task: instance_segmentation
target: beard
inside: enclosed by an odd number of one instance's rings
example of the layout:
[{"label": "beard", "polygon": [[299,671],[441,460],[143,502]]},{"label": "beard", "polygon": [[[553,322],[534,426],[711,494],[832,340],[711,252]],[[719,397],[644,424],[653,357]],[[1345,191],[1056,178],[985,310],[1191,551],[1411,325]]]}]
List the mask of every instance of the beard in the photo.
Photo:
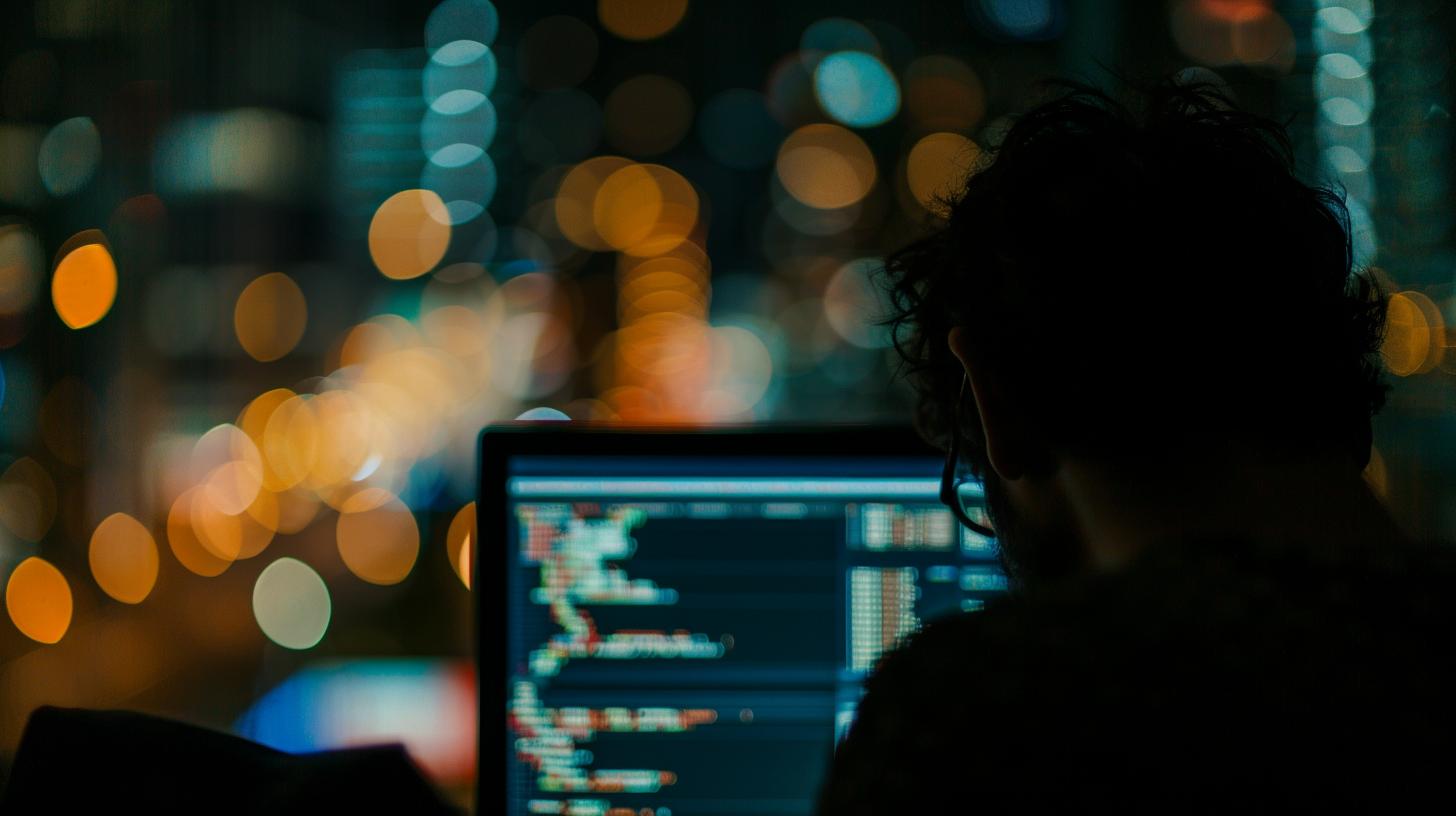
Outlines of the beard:
[{"label": "beard", "polygon": [[998,557],[1015,590],[1026,590],[1076,574],[1085,566],[1081,548],[1073,535],[1043,519],[1022,512],[1016,505],[1000,476],[988,468],[983,481],[987,512],[997,535]]}]

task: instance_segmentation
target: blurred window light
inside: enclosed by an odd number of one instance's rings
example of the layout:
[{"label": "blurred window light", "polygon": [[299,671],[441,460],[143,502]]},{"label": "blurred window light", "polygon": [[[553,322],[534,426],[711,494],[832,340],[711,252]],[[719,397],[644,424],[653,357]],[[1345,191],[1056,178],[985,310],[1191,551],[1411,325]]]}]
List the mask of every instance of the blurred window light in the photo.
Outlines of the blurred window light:
[{"label": "blurred window light", "polygon": [[318,573],[302,561],[289,557],[281,557],[261,571],[254,585],[252,600],[254,616],[260,629],[269,640],[288,649],[305,650],[316,646],[328,631],[332,610],[328,588]]},{"label": "blurred window light", "polygon": [[668,152],[679,143],[691,127],[693,116],[693,104],[691,96],[681,83],[665,76],[646,74],[627,79],[613,89],[604,103],[605,132],[607,140],[613,147],[629,155],[653,156]]},{"label": "blurred window light", "polygon": [[467,41],[459,41],[449,44],[434,53],[422,71],[422,92],[426,103],[433,105],[445,94],[462,89],[485,95],[490,94],[494,88],[498,77],[498,68],[493,50],[478,43]]},{"label": "blurred window light", "polygon": [[722,164],[737,169],[752,169],[762,167],[773,161],[777,147],[784,135],[783,129],[770,114],[763,95],[753,90],[737,88],[717,93],[703,106],[698,118],[698,136],[709,155]]},{"label": "blurred window light", "polygon": [[986,100],[984,88],[978,75],[964,62],[954,57],[943,55],[929,55],[915,60],[904,71],[906,113],[911,120],[920,130],[968,133],[978,125],[985,116]]},{"label": "blurred window light", "polygon": [[887,122],[898,112],[900,105],[900,93],[898,84],[888,67],[873,55],[857,51],[841,51],[829,55],[820,60],[814,71],[815,92],[821,105],[828,114],[841,123],[855,127],[872,127]]},{"label": "blurred window light", "polygon": [[[497,187],[497,173],[494,161],[483,151],[468,149],[463,145],[458,144],[453,147],[457,152],[453,160],[458,161],[473,153],[473,158],[466,159],[458,164],[447,164],[434,161],[427,163],[420,176],[421,187],[434,193],[443,201],[447,220],[453,226],[467,223],[481,216],[494,197]],[[446,148],[436,154],[437,158],[453,148]],[[487,223],[487,230],[493,230]]]},{"label": "blurred window light", "polygon": [[979,146],[961,134],[940,132],[929,134],[918,141],[912,148],[907,158],[906,169],[907,183],[917,202],[928,211],[942,216],[947,215],[945,201],[958,192],[973,168],[980,154]]},{"label": "blurred window light", "polygon": [[30,229],[20,224],[0,224],[0,316],[10,316],[22,314],[29,309],[36,299],[45,263],[44,254],[38,239]]},{"label": "blurred window light", "polygon": [[462,88],[444,92],[436,98],[430,105],[431,110],[436,113],[453,116],[467,113],[474,110],[487,102],[485,94],[472,90]]},{"label": "blurred window light", "polygon": [[85,185],[93,175],[100,161],[101,145],[99,132],[90,118],[78,117],[63,121],[50,130],[40,144],[37,158],[39,175],[48,192],[58,197],[72,194]]},{"label": "blurred window light", "polygon": [[865,143],[853,133],[839,126],[828,124],[811,124],[800,128],[789,135],[779,149],[776,164],[778,178],[787,192],[806,205],[821,209],[837,209],[857,203],[867,195],[876,181],[877,173],[874,157]]},{"label": "blurred window light", "polygon": [[604,28],[622,39],[637,41],[650,40],[667,34],[680,24],[688,9],[688,0],[598,0],[598,20]]},{"label": "blurred window light", "polygon": [[1318,28],[1323,28],[1338,34],[1349,35],[1358,34],[1367,30],[1373,18],[1373,4],[1367,0],[1318,0],[1319,9],[1315,12],[1315,23]]},{"label": "blurred window light", "polygon": [[308,126],[289,115],[273,110],[246,108],[220,113],[194,114],[178,118],[158,138],[153,156],[154,174],[159,191],[164,195],[197,195],[223,193],[243,193],[264,197],[284,196],[314,173],[312,133]]},{"label": "blurred window light", "polygon": [[0,522],[15,538],[32,543],[40,542],[50,529],[55,519],[58,505],[57,491],[54,482],[44,467],[32,458],[22,457],[12,462],[0,476]]},{"label": "blurred window light", "polygon": [[420,540],[418,527],[410,510],[399,498],[381,488],[368,488],[342,504],[336,527],[336,539],[339,553],[346,566],[357,577],[367,582],[380,585],[398,584],[408,576],[417,559]]},{"label": "blurred window light", "polygon": [[1326,164],[1341,174],[1348,175],[1362,174],[1368,170],[1368,162],[1356,151],[1347,145],[1332,145],[1324,150],[1322,155]]},{"label": "blurred window light", "polygon": [[1369,108],[1352,99],[1345,97],[1334,97],[1325,99],[1320,102],[1320,109],[1324,116],[1334,124],[1344,127],[1354,127],[1366,124],[1369,119],[1370,112]]},{"label": "blurred window light", "polygon": [[281,273],[269,273],[256,278],[247,285],[239,296],[234,311],[234,328],[239,343],[250,356],[259,361],[267,362],[279,359],[291,352],[302,337],[307,323],[307,304],[301,289],[290,277]]},{"label": "blurred window light", "polygon": [[379,205],[369,226],[368,241],[370,255],[379,271],[388,278],[399,280],[414,278],[429,272],[444,256],[450,242],[451,218],[441,197],[431,190],[413,189],[397,192]]},{"label": "blurred window light", "polygon": [[968,17],[990,29],[991,33],[1015,40],[1033,40],[1048,39],[1059,33],[1060,3],[1056,0],[966,0],[966,10]]},{"label": "blurred window light", "polygon": [[597,59],[599,46],[596,34],[590,26],[577,18],[564,15],[552,15],[536,21],[522,35],[517,51],[518,67],[522,82],[532,90],[543,91],[576,86],[590,76]]},{"label": "blurred window light", "polygon": [[91,536],[88,554],[89,565],[98,586],[109,596],[124,603],[139,604],[149,595],[156,581],[159,565],[158,550],[150,531],[136,519],[124,513],[113,513],[100,523]]},{"label": "blurred window light", "polygon": [[831,52],[856,51],[877,56],[882,56],[882,47],[874,33],[866,26],[856,21],[841,17],[832,17],[815,21],[806,27],[800,39],[800,49],[813,59]]},{"label": "blurred window light", "polygon": [[1317,64],[1318,71],[1322,74],[1342,80],[1353,80],[1368,76],[1367,66],[1349,54],[1339,53],[1326,53],[1319,57]]},{"label": "blurred window light", "polygon": [[1369,0],[1318,0],[1313,26],[1316,66],[1313,79],[1315,101],[1320,114],[1315,133],[1323,165],[1333,173],[1346,191],[1346,205],[1350,213],[1351,236],[1356,268],[1373,263],[1378,252],[1378,240],[1368,208],[1375,202],[1375,177],[1367,171],[1375,150],[1375,136],[1371,121],[1376,99],[1370,74],[1373,51],[1369,30],[1374,8]]},{"label": "blurred window light", "polygon": [[117,270],[104,238],[99,231],[89,230],[78,234],[67,241],[51,282],[52,301],[58,315],[69,328],[81,329],[98,323],[110,310],[117,292]]},{"label": "blurred window light", "polygon": [[22,634],[35,641],[46,644],[54,644],[61,640],[70,626],[73,610],[73,600],[70,586],[64,575],[47,560],[32,555],[16,566],[8,578],[5,593],[6,608],[12,621]]},{"label": "blurred window light", "polygon": [[488,46],[494,42],[499,26],[499,15],[494,5],[488,0],[444,0],[430,13],[425,26],[425,37],[426,45],[432,55],[441,49],[461,40],[473,41]]},{"label": "blurred window light", "polygon": [[481,156],[494,138],[496,130],[496,112],[488,100],[472,109],[453,114],[444,114],[433,108],[426,112],[421,124],[421,143],[425,156],[433,163],[443,167],[458,167],[470,162]]},{"label": "blurred window light", "polygon": [[884,348],[890,345],[891,337],[889,328],[880,323],[890,312],[886,291],[875,283],[874,277],[884,266],[881,258],[861,258],[845,264],[837,271],[825,289],[823,304],[826,319],[835,332],[848,343],[859,348],[868,349]]}]

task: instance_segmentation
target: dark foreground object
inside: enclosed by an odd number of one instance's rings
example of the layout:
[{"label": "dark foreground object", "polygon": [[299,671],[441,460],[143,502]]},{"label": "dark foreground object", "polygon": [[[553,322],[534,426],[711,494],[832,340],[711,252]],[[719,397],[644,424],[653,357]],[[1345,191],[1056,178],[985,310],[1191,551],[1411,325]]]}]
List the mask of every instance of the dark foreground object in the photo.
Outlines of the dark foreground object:
[{"label": "dark foreground object", "polygon": [[1090,813],[1093,805],[1121,812],[1309,812],[1413,812],[1451,809],[1456,766],[1456,574],[1452,552],[1387,541],[1354,547],[1321,540],[1305,546],[1200,540],[1156,548],[1125,572],[1078,579],[1015,598],[982,612],[932,624],[887,658],[870,680],[857,723],[838,752],[820,806],[826,816],[1065,810]]},{"label": "dark foreground object", "polygon": [[43,707],[35,711],[27,725],[0,808],[5,814],[136,812],[184,812],[226,814],[379,813],[444,814],[456,812],[443,803],[399,745],[300,755],[285,754],[227,734],[136,713]]}]

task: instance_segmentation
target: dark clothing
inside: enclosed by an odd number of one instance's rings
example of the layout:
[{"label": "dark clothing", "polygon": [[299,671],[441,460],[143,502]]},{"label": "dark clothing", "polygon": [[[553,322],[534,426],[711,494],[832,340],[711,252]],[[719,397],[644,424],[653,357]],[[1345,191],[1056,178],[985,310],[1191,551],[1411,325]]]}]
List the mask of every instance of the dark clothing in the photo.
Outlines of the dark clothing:
[{"label": "dark clothing", "polygon": [[1076,579],[994,604],[986,610],[933,623],[885,659],[871,679],[855,725],[837,752],[820,800],[823,814],[971,813],[1041,805],[1108,804],[1133,809],[1226,811],[1247,806],[1289,806],[1296,810],[1323,804],[1381,809],[1431,793],[1435,811],[1450,810],[1456,791],[1456,665],[1456,567],[1451,553],[1395,542],[1351,548],[1322,544],[1273,546],[1234,542],[1186,542],[1151,548],[1124,571]]}]

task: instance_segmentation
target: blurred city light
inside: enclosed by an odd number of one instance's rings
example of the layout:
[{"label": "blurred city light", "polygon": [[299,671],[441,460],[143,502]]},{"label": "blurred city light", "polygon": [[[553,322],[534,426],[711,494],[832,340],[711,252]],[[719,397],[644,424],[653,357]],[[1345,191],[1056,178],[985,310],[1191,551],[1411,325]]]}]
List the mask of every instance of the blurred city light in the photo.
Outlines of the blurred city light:
[{"label": "blurred city light", "polygon": [[69,584],[63,574],[49,562],[33,555],[20,563],[10,572],[5,589],[5,599],[7,611],[12,622],[24,635],[37,642],[51,644],[59,642],[64,636],[71,624],[73,601]]},{"label": "blurred city light", "polygon": [[157,579],[159,564],[158,550],[149,530],[134,518],[124,513],[114,513],[102,521],[92,534],[89,551],[89,561],[93,577],[104,592],[119,601],[131,604],[141,603],[150,593]]},{"label": "blurred city light", "polygon": [[90,230],[73,236],[63,254],[56,266],[51,283],[52,299],[57,313],[65,324],[72,329],[80,329],[93,325],[102,319],[110,309],[116,296],[118,286],[116,265],[100,231]]},{"label": "blurred city light", "polygon": [[296,650],[310,649],[319,643],[327,632],[332,612],[331,601],[326,584],[311,567],[293,558],[285,557],[275,561],[259,573],[252,595],[253,612],[259,627],[270,640],[283,647]]}]

